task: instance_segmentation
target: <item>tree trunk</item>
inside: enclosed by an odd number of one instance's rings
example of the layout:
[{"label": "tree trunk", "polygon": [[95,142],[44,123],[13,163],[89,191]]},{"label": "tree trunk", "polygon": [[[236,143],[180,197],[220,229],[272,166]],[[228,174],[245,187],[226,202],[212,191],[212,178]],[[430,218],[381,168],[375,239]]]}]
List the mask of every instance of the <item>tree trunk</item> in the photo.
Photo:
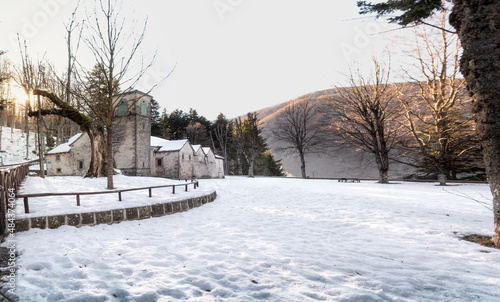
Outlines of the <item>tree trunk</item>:
[{"label": "tree trunk", "polygon": [[379,170],[379,178],[378,183],[384,184],[388,184],[389,182],[388,174],[389,168],[389,162],[388,153],[380,150],[375,150],[373,153],[375,154],[375,158],[378,170]]},{"label": "tree trunk", "polygon": [[238,175],[243,175],[242,169],[241,156],[241,152],[237,151],[236,160],[237,158],[237,167],[238,165],[237,171]]},{"label": "tree trunk", "polygon": [[468,88],[475,99],[474,110],[478,133],[483,147],[483,154],[491,191],[493,196],[493,204],[495,231],[493,240],[496,247],[500,247],[500,86],[498,82],[500,75],[500,2],[488,0],[453,0],[454,5],[452,15],[450,15],[450,23],[456,28],[463,47],[463,52],[460,62],[460,69],[466,80]]},{"label": "tree trunk", "polygon": [[387,184],[389,183],[388,174],[388,169],[379,169],[379,180],[378,182],[382,184]]},{"label": "tree trunk", "polygon": [[103,132],[98,130],[94,126],[89,128],[88,134],[90,139],[91,153],[89,169],[84,177],[102,177],[106,176],[106,151],[107,151]]},{"label": "tree trunk", "polygon": [[442,186],[446,186],[447,184],[447,175],[445,173],[441,172],[439,172],[438,175],[439,185]]},{"label": "tree trunk", "polygon": [[299,150],[299,154],[301,162],[301,172],[302,178],[306,179],[307,177],[306,172],[306,168],[304,152],[301,150]]},{"label": "tree trunk", "polygon": [[249,177],[253,178],[254,176],[254,159],[249,159],[248,162],[249,163],[248,176]]},{"label": "tree trunk", "polygon": [[107,185],[107,189],[112,189],[114,188],[113,179],[113,175],[114,171],[113,167],[114,161],[113,157],[112,140],[113,131],[112,127],[107,128],[106,143],[106,167]]},{"label": "tree trunk", "polygon": [[29,103],[27,103],[26,110],[25,120],[25,124],[26,142],[26,160],[29,160],[29,127],[28,106]]},{"label": "tree trunk", "polygon": [[42,123],[41,106],[41,99],[40,95],[37,96],[38,104],[38,116],[37,121],[38,139],[39,161],[40,172],[40,176],[41,178],[45,178],[45,174],[44,153],[44,136]]}]

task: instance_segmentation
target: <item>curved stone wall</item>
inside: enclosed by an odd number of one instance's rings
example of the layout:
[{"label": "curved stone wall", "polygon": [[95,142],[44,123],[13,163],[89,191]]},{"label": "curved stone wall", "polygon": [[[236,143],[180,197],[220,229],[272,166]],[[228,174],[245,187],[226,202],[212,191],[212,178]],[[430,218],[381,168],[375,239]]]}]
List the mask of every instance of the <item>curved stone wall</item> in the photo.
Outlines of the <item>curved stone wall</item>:
[{"label": "curved stone wall", "polygon": [[161,203],[144,206],[95,212],[80,213],[74,214],[67,214],[50,216],[34,217],[19,219],[15,220],[15,231],[18,232],[26,231],[32,228],[48,229],[55,229],[61,226],[66,225],[78,227],[83,226],[89,226],[101,224],[109,224],[118,223],[122,221],[146,219],[153,217],[158,217],[186,211],[193,208],[199,207],[207,203],[214,201],[216,197],[216,191],[207,195],[173,202]]}]

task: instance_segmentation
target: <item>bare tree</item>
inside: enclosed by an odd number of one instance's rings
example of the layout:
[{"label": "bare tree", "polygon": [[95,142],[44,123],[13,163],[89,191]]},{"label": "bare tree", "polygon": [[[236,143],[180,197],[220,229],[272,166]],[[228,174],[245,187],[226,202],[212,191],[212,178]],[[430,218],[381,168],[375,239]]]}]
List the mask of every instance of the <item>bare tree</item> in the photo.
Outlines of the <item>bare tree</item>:
[{"label": "bare tree", "polygon": [[[2,130],[4,114],[4,110],[6,109],[7,101],[6,95],[4,87],[5,82],[10,78],[10,73],[5,61],[2,57],[5,53],[5,52],[0,50],[0,150],[2,150],[2,134],[3,130]],[[0,159],[0,165],[4,164],[3,163],[3,157],[1,161]]]},{"label": "bare tree", "polygon": [[[117,92],[126,93],[132,90],[153,62],[154,58],[146,66],[142,65],[138,70],[132,70],[132,64],[143,41],[147,24],[147,18],[142,25],[140,33],[136,34],[133,30],[128,34],[125,30],[125,25],[129,20],[119,17],[120,7],[115,0],[100,0],[94,9],[93,16],[88,24],[89,35],[84,38],[85,43],[93,55],[96,62],[95,66],[101,77],[97,94],[88,76],[90,72],[80,74],[80,78],[85,85],[85,94],[79,95],[91,113],[94,121],[105,130],[106,154],[106,165],[107,185],[108,189],[113,189],[113,165],[114,161],[112,144],[113,138],[113,129],[120,124],[125,113],[119,118],[116,113],[119,103],[115,96]],[[127,113],[140,98],[128,101]],[[120,86],[126,88],[120,90]]]},{"label": "bare tree", "polygon": [[[227,119],[224,114],[220,113],[215,121],[214,126],[213,132],[219,145],[224,158],[223,162],[224,164],[224,169],[225,175],[229,175],[228,156],[228,148],[230,135],[232,132],[232,122]],[[212,136],[212,131],[211,134]]]},{"label": "bare tree", "polygon": [[407,53],[416,62],[414,70],[405,70],[405,74],[413,81],[409,85],[402,86],[399,95],[399,99],[404,109],[404,115],[406,122],[406,128],[413,138],[412,147],[416,149],[425,162],[435,167],[441,185],[446,185],[447,179],[452,178],[459,158],[472,149],[469,143],[464,145],[464,141],[473,141],[472,115],[465,113],[470,105],[471,100],[468,96],[465,87],[465,81],[457,78],[459,74],[459,65],[460,43],[456,36],[446,31],[446,16],[444,11],[440,18],[435,21],[435,27],[419,26],[414,28],[415,44]]},{"label": "bare tree", "polygon": [[333,138],[337,144],[350,146],[356,149],[369,152],[373,155],[379,171],[379,183],[388,183],[389,159],[389,154],[398,141],[398,127],[394,120],[397,114],[395,93],[392,86],[388,84],[390,72],[384,69],[377,60],[373,58],[374,72],[370,77],[363,76],[359,70],[353,72],[351,68],[347,78],[350,87],[336,88],[336,95],[329,97],[329,107],[331,111],[331,121],[330,128],[333,132]]},{"label": "bare tree", "polygon": [[[96,62],[94,69],[90,71],[85,68],[76,60],[71,50],[71,34],[74,29],[72,20],[66,28],[68,35],[67,43],[68,47],[68,70],[65,93],[66,103],[54,93],[45,90],[37,89],[34,94],[45,96],[58,108],[40,110],[44,114],[57,114],[68,118],[78,124],[83,132],[88,132],[91,142],[91,162],[87,176],[107,176],[109,189],[113,189],[113,151],[112,147],[113,129],[120,124],[121,120],[140,98],[128,101],[126,112],[119,117],[116,109],[121,105],[115,96],[120,92],[125,93],[131,91],[133,86],[137,83],[151,65],[153,61],[137,70],[132,70],[131,64],[143,40],[147,22],[145,21],[141,32],[136,37],[133,31],[127,35],[124,26],[126,20],[119,17],[120,8],[116,6],[116,1],[106,0],[100,0],[96,5],[92,14],[92,18],[87,17],[87,34],[83,39],[93,56]],[[78,84],[75,90],[70,83],[76,65],[79,72],[75,73]],[[69,90],[77,100],[76,107],[69,104]],[[130,85],[125,89],[120,91],[120,85]]]},{"label": "bare tree", "polygon": [[[29,155],[29,118],[31,110],[31,95],[34,90],[46,86],[49,80],[49,74],[50,72],[47,64],[43,63],[43,58],[34,63],[33,59],[28,54],[26,41],[24,41],[24,46],[21,46],[21,41],[18,39],[22,65],[21,69],[15,68],[16,74],[15,80],[24,90],[27,96],[26,105],[25,129],[26,135],[26,159]],[[37,119],[36,127],[37,129],[37,141],[39,161],[40,171],[40,175],[43,179],[45,175],[44,158],[44,148],[45,136],[43,132],[43,128],[42,113],[36,115]],[[42,101],[38,98],[36,103],[39,113],[42,108]]]},{"label": "bare tree", "polygon": [[286,104],[279,111],[272,129],[272,135],[275,140],[285,143],[286,146],[279,148],[286,152],[297,152],[299,156],[301,164],[301,170],[302,178],[307,178],[306,169],[305,155],[320,145],[322,141],[319,134],[320,130],[318,123],[318,118],[316,110],[316,105],[310,100],[307,99],[303,100],[299,99]]}]

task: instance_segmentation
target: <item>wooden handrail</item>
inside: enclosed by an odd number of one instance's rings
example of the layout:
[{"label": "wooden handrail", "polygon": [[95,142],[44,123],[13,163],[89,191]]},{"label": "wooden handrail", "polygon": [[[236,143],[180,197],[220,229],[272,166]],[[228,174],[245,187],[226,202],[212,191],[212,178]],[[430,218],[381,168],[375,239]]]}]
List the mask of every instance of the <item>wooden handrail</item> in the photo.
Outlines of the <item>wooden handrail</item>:
[{"label": "wooden handrail", "polygon": [[76,196],[77,206],[80,206],[80,195],[93,195],[117,193],[119,201],[122,201],[121,194],[123,192],[142,190],[148,190],[149,197],[152,197],[152,189],[159,188],[172,187],[173,191],[172,193],[175,194],[175,186],[185,186],[187,192],[187,185],[193,184],[194,189],[199,187],[199,181],[192,181],[188,183],[176,184],[164,185],[154,186],[135,188],[115,190],[106,191],[86,192],[74,192],[52,193],[43,193],[21,194],[16,194],[16,198],[24,198],[24,203],[25,213],[29,213],[29,207],[28,198],[33,197],[38,197],[61,196]]},{"label": "wooden handrail", "polygon": [[[14,231],[13,227],[10,226],[15,224],[11,223],[7,223],[14,219],[12,216],[13,211],[15,208],[15,202],[11,195],[12,194],[11,190],[17,190],[24,178],[28,173],[29,167],[27,163],[19,164],[13,166],[0,168],[0,237],[7,234],[7,232],[13,233]],[[10,216],[7,220],[7,212]]]}]

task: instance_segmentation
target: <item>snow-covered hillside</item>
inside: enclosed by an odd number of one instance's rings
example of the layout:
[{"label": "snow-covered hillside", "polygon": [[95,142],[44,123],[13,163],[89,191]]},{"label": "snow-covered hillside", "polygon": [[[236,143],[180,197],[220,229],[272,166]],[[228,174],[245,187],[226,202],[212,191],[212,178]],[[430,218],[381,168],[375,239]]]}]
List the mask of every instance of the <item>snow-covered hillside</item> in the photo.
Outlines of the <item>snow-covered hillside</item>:
[{"label": "snow-covered hillside", "polygon": [[17,129],[13,129],[9,127],[1,127],[2,134],[1,136],[1,140],[0,157],[1,155],[0,165],[7,165],[20,163],[24,162],[28,160],[34,160],[39,158],[33,151],[35,150],[35,134],[30,132],[30,140],[29,147],[28,158],[26,158],[26,138],[25,133],[21,130]]},{"label": "snow-covered hillside", "polygon": [[[158,218],[79,228],[65,226],[55,230],[32,230],[15,235],[18,251],[17,291],[21,301],[291,301],[500,301],[500,251],[460,240],[460,235],[474,233],[493,235],[493,213],[474,200],[483,201],[489,206],[491,195],[487,184],[474,184],[440,187],[430,183],[405,183],[381,185],[374,182],[344,183],[322,180],[229,177],[223,180],[202,180],[200,186],[216,188],[218,196],[214,202],[186,212]],[[73,185],[68,179],[64,186],[71,189]]]}]

